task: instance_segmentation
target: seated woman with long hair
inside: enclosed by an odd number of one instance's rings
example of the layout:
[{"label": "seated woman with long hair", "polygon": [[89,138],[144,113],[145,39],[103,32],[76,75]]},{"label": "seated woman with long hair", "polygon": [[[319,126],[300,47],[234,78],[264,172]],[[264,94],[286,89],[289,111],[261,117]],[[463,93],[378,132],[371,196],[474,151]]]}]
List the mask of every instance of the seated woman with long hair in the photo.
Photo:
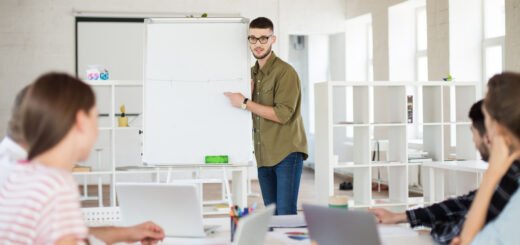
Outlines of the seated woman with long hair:
[{"label": "seated woman with long hair", "polygon": [[[487,220],[487,211],[494,208],[490,203],[499,181],[505,174],[518,173],[520,154],[520,74],[507,72],[493,76],[489,81],[487,94],[484,101],[483,110],[485,117],[485,125],[491,142],[489,166],[484,175],[477,194],[466,219],[460,238],[454,239],[452,244],[520,244],[518,236],[518,220],[520,220],[520,191],[516,191],[498,217],[485,225]],[[520,182],[520,174],[511,177],[517,180],[510,184],[508,188],[516,188]],[[507,171],[514,168],[518,171]]]},{"label": "seated woman with long hair", "polygon": [[0,241],[10,244],[77,244],[86,243],[89,234],[107,243],[124,242],[132,242],[155,243],[164,238],[164,231],[152,221],[130,227],[99,227],[89,229],[85,224],[80,207],[78,187],[71,174],[72,167],[78,162],[86,160],[96,140],[97,134],[97,112],[93,90],[88,85],[69,75],[57,73],[50,73],[40,77],[30,86],[21,104],[20,112],[23,135],[28,147],[28,161],[19,163],[7,176],[0,188]]}]

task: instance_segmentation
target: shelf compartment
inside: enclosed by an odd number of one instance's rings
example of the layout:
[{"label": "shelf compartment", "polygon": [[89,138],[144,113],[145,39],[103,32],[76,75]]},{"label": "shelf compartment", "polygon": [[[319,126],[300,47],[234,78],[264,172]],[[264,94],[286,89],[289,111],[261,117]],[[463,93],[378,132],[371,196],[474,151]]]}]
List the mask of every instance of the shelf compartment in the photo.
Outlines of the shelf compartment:
[{"label": "shelf compartment", "polygon": [[440,86],[428,86],[422,88],[422,97],[422,101],[423,105],[422,112],[423,117],[422,122],[426,124],[427,123],[442,123],[442,118],[441,107],[440,107],[442,100],[442,91]]},{"label": "shelf compartment", "polygon": [[370,154],[371,162],[374,161],[399,162],[402,163],[407,162],[406,147],[407,147],[406,130],[406,126],[390,127],[376,127],[372,127],[374,137],[371,141],[370,148]]},{"label": "shelf compartment", "polygon": [[468,117],[469,111],[472,105],[477,101],[476,94],[476,86],[456,86],[455,89],[455,113],[457,122],[469,122],[470,120]]},{"label": "shelf compartment", "polygon": [[374,102],[373,106],[374,114],[374,123],[379,124],[393,124],[398,123],[407,124],[407,103],[406,86],[389,86],[387,87],[373,87],[373,94]]},{"label": "shelf compartment", "polygon": [[337,160],[334,159],[333,165],[339,162],[352,162],[355,164],[369,164],[369,132],[370,128],[366,126],[364,127],[357,127],[351,128],[339,127],[333,129],[333,154],[337,156]]},{"label": "shelf compartment", "polygon": [[389,200],[398,203],[406,203],[409,195],[408,190],[408,166],[397,166],[395,167],[388,167],[388,186]]},{"label": "shelf compartment", "polygon": [[475,146],[473,142],[468,142],[468,139],[472,139],[471,124],[457,124],[455,128],[456,130],[456,142],[464,142],[466,143],[462,144],[457,143],[455,152],[458,159],[473,160],[479,159],[481,158],[478,152],[476,151],[475,150]]},{"label": "shelf compartment", "polygon": [[360,205],[369,205],[371,200],[372,193],[371,188],[372,186],[371,181],[366,181],[371,179],[371,173],[370,168],[356,168],[352,170],[354,175],[353,184],[353,192],[354,196],[353,198],[354,202]]},{"label": "shelf compartment", "polygon": [[443,136],[442,127],[444,126],[438,125],[425,125],[422,130],[423,134],[422,136],[423,140],[422,150],[428,153],[428,157],[434,161],[438,161],[442,160],[443,156]]},{"label": "shelf compartment", "polygon": [[369,122],[369,113],[370,109],[369,98],[369,91],[368,87],[364,86],[348,86],[344,87],[332,87],[332,113],[334,122],[355,122],[355,124],[364,124]]},{"label": "shelf compartment", "polygon": [[[109,114],[113,112],[111,107],[112,103],[111,98],[112,94],[111,87],[109,86],[94,86],[92,88],[96,97],[96,103],[97,109],[99,114],[106,114],[111,115]],[[106,117],[100,116],[98,118],[98,124],[100,128],[103,128],[112,127],[112,123],[111,122],[110,117]]]},{"label": "shelf compartment", "polygon": [[[143,102],[142,97],[143,91],[142,87],[138,86],[115,86],[114,91],[115,100],[114,109],[115,113],[120,113],[120,106],[124,104],[126,112],[128,118],[128,122],[130,127],[142,128],[142,122]],[[114,117],[115,122],[114,123],[117,127],[119,117]]]}]

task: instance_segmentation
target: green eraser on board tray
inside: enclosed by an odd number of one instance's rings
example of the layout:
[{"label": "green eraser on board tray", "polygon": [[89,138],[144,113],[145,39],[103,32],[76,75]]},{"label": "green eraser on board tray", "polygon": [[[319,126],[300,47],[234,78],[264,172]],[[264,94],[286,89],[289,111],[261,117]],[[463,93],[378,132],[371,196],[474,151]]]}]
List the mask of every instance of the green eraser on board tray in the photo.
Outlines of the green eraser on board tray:
[{"label": "green eraser on board tray", "polygon": [[205,156],[205,163],[208,164],[225,164],[229,163],[229,159],[227,155],[209,155]]}]

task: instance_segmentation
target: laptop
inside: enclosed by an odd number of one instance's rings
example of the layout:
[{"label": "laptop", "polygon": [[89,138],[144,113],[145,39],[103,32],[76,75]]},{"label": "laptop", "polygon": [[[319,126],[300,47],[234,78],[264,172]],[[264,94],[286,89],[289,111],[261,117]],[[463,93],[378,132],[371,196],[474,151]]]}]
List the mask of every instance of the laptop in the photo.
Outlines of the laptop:
[{"label": "laptop", "polygon": [[334,245],[338,244],[349,245],[380,245],[381,242],[373,214],[367,212],[357,211],[348,211],[348,210],[303,204],[303,209],[311,240],[315,241],[320,245]]},{"label": "laptop", "polygon": [[204,237],[213,232],[219,226],[210,226],[204,227],[203,223],[202,206],[201,201],[197,195],[197,190],[195,185],[184,185],[164,183],[116,183],[116,191],[121,213],[121,218],[124,225],[135,225],[147,221],[152,221],[161,226],[164,230],[166,236],[171,237]]},{"label": "laptop", "polygon": [[275,209],[275,205],[271,204],[265,208],[256,210],[250,214],[240,219],[238,225],[235,235],[235,238],[233,244],[236,245],[263,245],[265,240],[266,234],[268,230],[268,225],[270,220],[274,213]]}]

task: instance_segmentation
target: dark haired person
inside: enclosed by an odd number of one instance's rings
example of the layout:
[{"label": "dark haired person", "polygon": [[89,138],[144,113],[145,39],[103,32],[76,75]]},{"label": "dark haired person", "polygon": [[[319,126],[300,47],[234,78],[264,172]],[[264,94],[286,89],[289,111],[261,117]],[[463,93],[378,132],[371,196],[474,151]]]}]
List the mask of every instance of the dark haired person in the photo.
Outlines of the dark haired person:
[{"label": "dark haired person", "polygon": [[496,198],[497,190],[496,186],[501,184],[504,179],[513,177],[514,181],[508,187],[512,190],[518,189],[520,178],[520,80],[520,73],[505,72],[494,76],[488,81],[488,90],[484,102],[483,110],[485,115],[485,125],[491,142],[489,167],[484,174],[481,184],[469,212],[461,234],[460,239],[454,239],[453,244],[520,244],[518,236],[518,221],[520,217],[520,195],[518,191],[512,193],[498,193],[502,195],[512,196],[510,202],[503,208],[498,209],[499,216],[490,217],[489,210],[497,209],[493,204]]},{"label": "dark haired person", "polygon": [[252,112],[255,155],[258,168],[258,177],[265,206],[276,203],[276,215],[297,214],[297,203],[300,180],[303,166],[303,160],[308,159],[307,142],[301,112],[301,86],[299,78],[295,70],[288,64],[276,56],[272,50],[272,46],[276,41],[273,24],[268,18],[260,17],[255,19],[250,23],[248,40],[251,51],[257,61],[251,69],[252,87],[252,98],[250,99],[239,93],[225,93],[233,106]]},{"label": "dark haired person", "polygon": [[[447,244],[454,238],[460,234],[465,221],[465,217],[475,199],[476,194],[476,190],[465,195],[425,207],[406,211],[405,213],[394,213],[381,208],[369,210],[374,213],[380,223],[388,224],[403,223],[409,222],[412,227],[424,226],[432,228],[431,233],[433,239],[437,242],[443,244]],[[483,100],[480,100],[471,107],[469,114],[472,124],[471,129],[475,146],[479,151],[484,161],[489,161],[489,148],[490,142],[485,125],[485,117],[482,110]],[[520,169],[513,169],[510,176],[506,176],[500,183],[492,203],[493,208],[490,209],[487,216],[489,220],[493,219],[498,216],[500,212],[508,202],[511,195],[516,191],[517,185],[515,176],[520,175]]]},{"label": "dark haired person", "polygon": [[145,244],[153,244],[165,237],[161,228],[152,222],[148,222],[130,227],[94,227],[90,229],[86,227],[80,207],[78,187],[70,172],[75,164],[86,159],[94,144],[97,136],[97,112],[94,93],[88,85],[66,74],[50,73],[42,76],[31,84],[22,100],[17,112],[17,117],[12,118],[13,128],[20,127],[28,152],[26,162],[18,162],[0,185],[0,242],[10,244],[84,244],[89,234],[109,244],[120,242],[141,242]]}]

